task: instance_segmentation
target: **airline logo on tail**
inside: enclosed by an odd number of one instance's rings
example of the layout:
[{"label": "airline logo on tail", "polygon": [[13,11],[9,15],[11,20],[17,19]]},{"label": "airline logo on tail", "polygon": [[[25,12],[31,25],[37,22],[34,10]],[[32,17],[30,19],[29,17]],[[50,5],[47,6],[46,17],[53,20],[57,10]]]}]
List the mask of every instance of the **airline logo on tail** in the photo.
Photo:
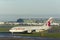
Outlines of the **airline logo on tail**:
[{"label": "airline logo on tail", "polygon": [[50,17],[45,24],[45,25],[50,27],[50,25],[52,22],[52,17]]}]

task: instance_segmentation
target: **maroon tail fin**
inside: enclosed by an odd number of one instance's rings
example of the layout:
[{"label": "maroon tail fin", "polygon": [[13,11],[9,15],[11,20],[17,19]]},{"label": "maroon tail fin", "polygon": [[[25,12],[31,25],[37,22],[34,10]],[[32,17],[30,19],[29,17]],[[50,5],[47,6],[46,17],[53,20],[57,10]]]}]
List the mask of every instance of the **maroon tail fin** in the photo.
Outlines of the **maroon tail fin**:
[{"label": "maroon tail fin", "polygon": [[49,25],[51,24],[49,20],[46,24],[46,26],[51,26]]},{"label": "maroon tail fin", "polygon": [[50,26],[52,21],[52,17],[50,17],[44,25],[51,27]]}]

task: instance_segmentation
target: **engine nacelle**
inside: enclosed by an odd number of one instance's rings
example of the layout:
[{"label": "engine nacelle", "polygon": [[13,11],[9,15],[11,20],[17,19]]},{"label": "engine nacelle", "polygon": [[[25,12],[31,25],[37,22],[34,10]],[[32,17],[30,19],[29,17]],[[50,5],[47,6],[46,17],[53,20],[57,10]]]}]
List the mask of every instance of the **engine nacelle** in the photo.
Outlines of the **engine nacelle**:
[{"label": "engine nacelle", "polygon": [[40,30],[36,30],[36,32],[40,32]]},{"label": "engine nacelle", "polygon": [[32,33],[32,31],[30,30],[28,30],[27,33]]}]

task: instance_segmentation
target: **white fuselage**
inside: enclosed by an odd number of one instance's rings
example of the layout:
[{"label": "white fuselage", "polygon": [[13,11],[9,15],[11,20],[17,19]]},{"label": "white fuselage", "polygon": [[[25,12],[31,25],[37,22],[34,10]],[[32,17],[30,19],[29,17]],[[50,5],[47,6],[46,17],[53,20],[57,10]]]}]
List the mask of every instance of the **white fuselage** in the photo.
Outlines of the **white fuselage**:
[{"label": "white fuselage", "polygon": [[27,31],[28,33],[33,31],[34,29],[35,31],[36,32],[40,32],[41,31],[48,30],[50,28],[47,26],[26,26],[22,27],[24,26],[20,26],[18,27],[14,27],[9,30],[11,32],[23,32]]}]

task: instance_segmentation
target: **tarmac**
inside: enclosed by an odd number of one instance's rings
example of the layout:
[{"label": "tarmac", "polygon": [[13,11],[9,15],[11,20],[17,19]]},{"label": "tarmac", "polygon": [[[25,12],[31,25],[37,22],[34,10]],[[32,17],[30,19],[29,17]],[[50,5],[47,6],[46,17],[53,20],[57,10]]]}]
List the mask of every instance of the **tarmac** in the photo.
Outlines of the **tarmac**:
[{"label": "tarmac", "polygon": [[0,38],[0,40],[33,40],[35,39],[27,38]]},{"label": "tarmac", "polygon": [[0,37],[0,40],[60,40],[60,38],[55,38],[57,39],[53,38],[37,38],[39,39],[33,38],[21,38],[9,37]]}]

